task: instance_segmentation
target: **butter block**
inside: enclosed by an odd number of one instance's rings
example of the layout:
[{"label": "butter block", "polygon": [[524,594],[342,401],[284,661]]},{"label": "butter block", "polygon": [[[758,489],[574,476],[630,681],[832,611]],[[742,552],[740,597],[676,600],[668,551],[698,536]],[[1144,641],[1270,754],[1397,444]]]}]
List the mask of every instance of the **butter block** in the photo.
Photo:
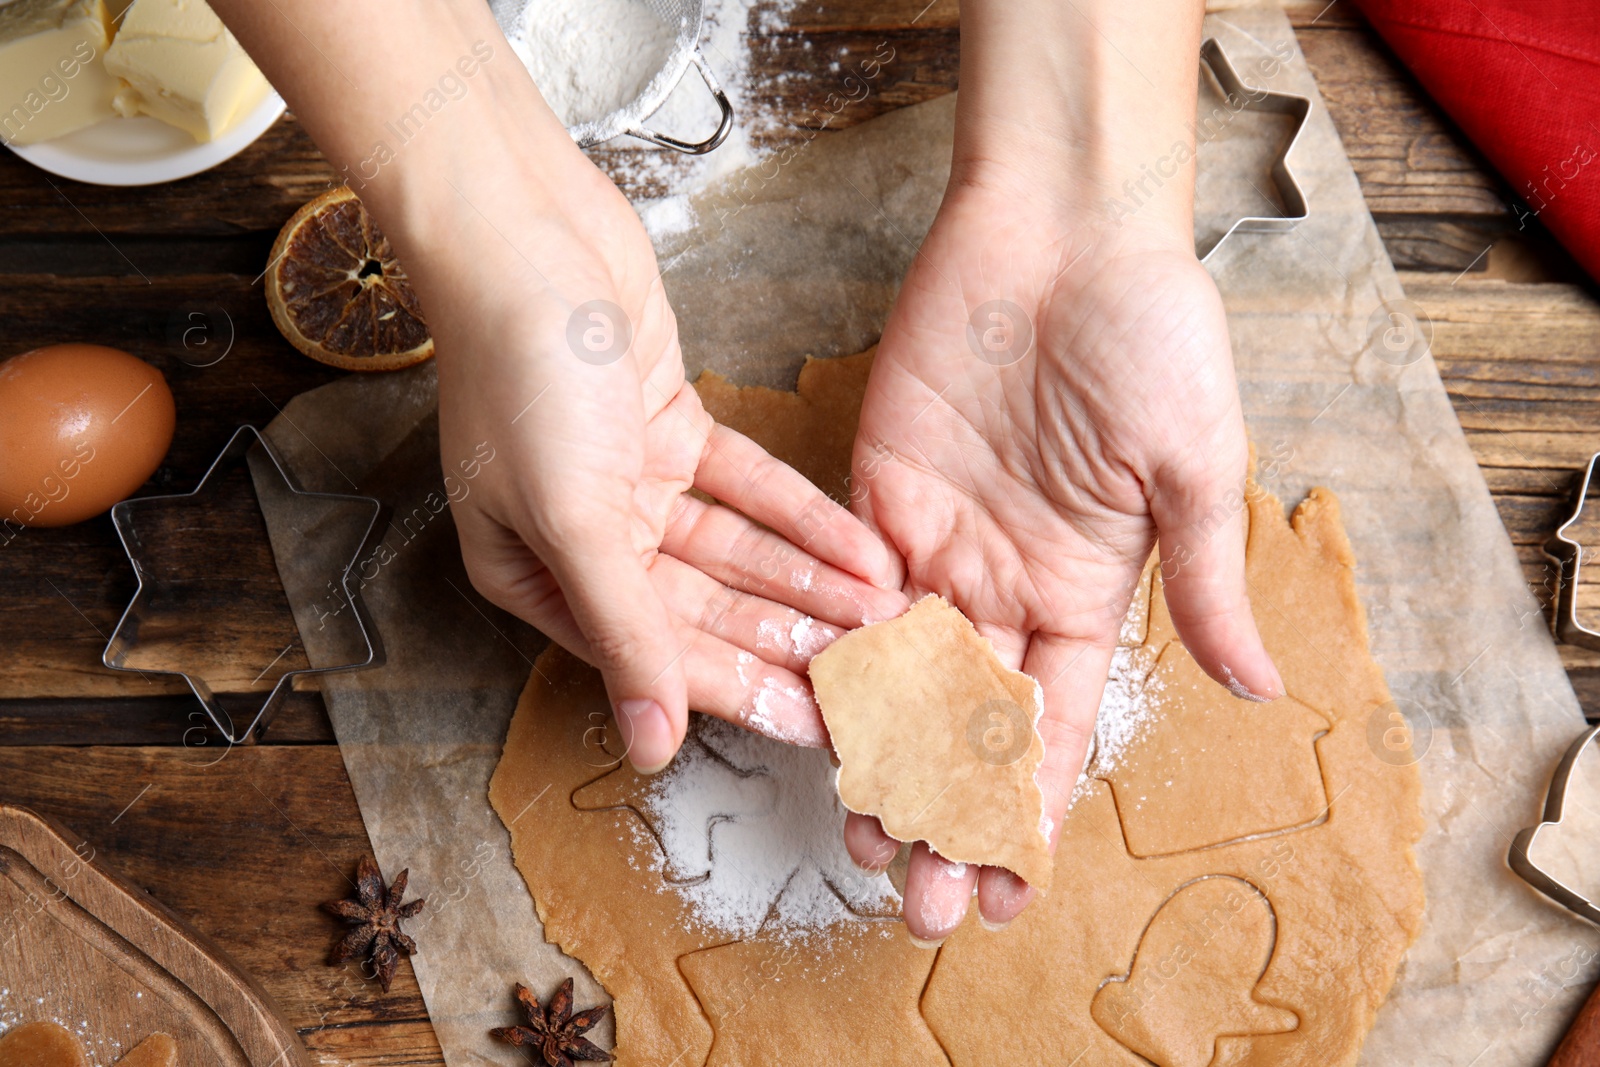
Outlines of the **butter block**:
[{"label": "butter block", "polygon": [[107,51],[112,29],[103,0],[15,0],[0,4],[0,142],[22,146],[58,137],[114,116],[113,100],[120,83],[105,70],[102,61]]},{"label": "butter block", "polygon": [[126,83],[113,102],[118,112],[125,115],[146,114],[188,131],[199,142],[208,142],[227,132],[267,95],[270,85],[228,29],[203,0],[134,0],[105,58],[105,68]]}]

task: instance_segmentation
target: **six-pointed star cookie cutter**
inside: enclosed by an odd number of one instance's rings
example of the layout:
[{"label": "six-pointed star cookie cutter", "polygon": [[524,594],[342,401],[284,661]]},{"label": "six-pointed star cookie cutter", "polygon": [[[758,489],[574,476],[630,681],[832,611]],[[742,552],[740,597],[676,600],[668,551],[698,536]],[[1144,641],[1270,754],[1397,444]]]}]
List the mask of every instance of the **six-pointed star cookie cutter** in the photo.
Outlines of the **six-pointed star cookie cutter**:
[{"label": "six-pointed star cookie cutter", "polygon": [[[115,504],[110,514],[138,581],[138,588],[116,626],[103,653],[102,662],[111,669],[182,677],[203,707],[209,719],[230,746],[247,743],[267,727],[281,695],[298,676],[355,670],[383,663],[382,651],[350,579],[376,528],[381,510],[380,500],[367,496],[302,491],[263,434],[252,425],[239,426],[193,490],[187,493],[132,498]],[[359,639],[367,651],[365,657],[345,663],[287,671],[280,676],[246,727],[239,731],[204,678],[193,669],[158,669],[127,664],[129,654],[138,646],[140,627],[150,619],[152,602],[168,577],[156,575],[146,564],[146,551],[135,521],[137,513],[200,496],[215,477],[234,468],[257,446],[270,461],[270,466],[290,493],[305,498],[370,506],[370,515],[350,562],[340,572],[339,586],[351,611]]]},{"label": "six-pointed star cookie cutter", "polygon": [[1226,52],[1216,38],[1207,38],[1201,45],[1200,57],[1203,67],[1209,72],[1226,99],[1239,101],[1238,109],[1292,116],[1296,121],[1295,128],[1283,150],[1274,159],[1270,173],[1284,206],[1284,214],[1271,216],[1249,216],[1238,219],[1200,256],[1201,262],[1208,262],[1233,234],[1243,232],[1254,233],[1283,232],[1291,230],[1309,215],[1306,195],[1286,163],[1306,126],[1312,107],[1312,100],[1306,96],[1247,86],[1243,83]]},{"label": "six-pointed star cookie cutter", "polygon": [[1600,907],[1592,900],[1538,867],[1530,858],[1530,850],[1541,831],[1562,822],[1567,792],[1575,769],[1581,755],[1600,733],[1600,725],[1588,729],[1571,745],[1557,766],[1550,785],[1542,818],[1538,825],[1521,830],[1515,837],[1508,856],[1508,863],[1515,872],[1541,893],[1589,921],[1600,924]]}]

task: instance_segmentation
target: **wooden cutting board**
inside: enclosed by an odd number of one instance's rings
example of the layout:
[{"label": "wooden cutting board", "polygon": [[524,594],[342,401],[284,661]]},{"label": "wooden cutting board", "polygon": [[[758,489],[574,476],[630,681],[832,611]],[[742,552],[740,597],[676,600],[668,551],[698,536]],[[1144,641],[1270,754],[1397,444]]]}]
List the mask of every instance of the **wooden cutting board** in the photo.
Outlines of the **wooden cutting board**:
[{"label": "wooden cutting board", "polygon": [[177,1039],[179,1067],[310,1067],[298,1038],[258,986],[212,944],[144,892],[125,883],[96,860],[92,846],[28,809],[0,804],[0,1027],[43,1019],[56,1021],[78,1035],[93,1063],[106,1067],[153,1032],[165,1032]]}]

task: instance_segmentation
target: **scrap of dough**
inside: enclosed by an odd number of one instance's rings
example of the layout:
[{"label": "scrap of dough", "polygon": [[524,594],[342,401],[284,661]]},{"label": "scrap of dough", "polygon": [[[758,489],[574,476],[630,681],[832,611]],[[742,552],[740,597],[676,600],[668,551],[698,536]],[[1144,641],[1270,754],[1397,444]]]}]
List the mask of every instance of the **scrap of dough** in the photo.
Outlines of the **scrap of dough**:
[{"label": "scrap of dough", "polygon": [[160,1031],[152,1034],[118,1060],[115,1067],[175,1067],[177,1060],[177,1044],[172,1036]]},{"label": "scrap of dough", "polygon": [[1162,1067],[1208,1067],[1215,1057],[1217,1037],[1290,1032],[1299,1024],[1294,1012],[1258,1001],[1252,994],[1272,955],[1275,935],[1273,911],[1265,896],[1244,880],[1215,876],[1187,884],[1163,904],[1142,937],[1127,974],[1114,977],[1096,992],[1090,1011],[1100,1026],[1125,1046]]},{"label": "scrap of dough", "polygon": [[87,1057],[77,1037],[61,1025],[52,1021],[34,1021],[17,1026],[0,1035],[0,1067],[89,1067]]},{"label": "scrap of dough", "polygon": [[854,812],[878,816],[889,836],[901,841],[923,840],[945,860],[1005,867],[1042,891],[1049,888],[1052,867],[1043,794],[1034,777],[1045,751],[1036,726],[1043,707],[1042,691],[1034,678],[1003,666],[992,646],[958,610],[939,596],[926,596],[899,618],[856,629],[837,640],[810,662],[810,679],[839,760],[838,787],[843,804]]}]

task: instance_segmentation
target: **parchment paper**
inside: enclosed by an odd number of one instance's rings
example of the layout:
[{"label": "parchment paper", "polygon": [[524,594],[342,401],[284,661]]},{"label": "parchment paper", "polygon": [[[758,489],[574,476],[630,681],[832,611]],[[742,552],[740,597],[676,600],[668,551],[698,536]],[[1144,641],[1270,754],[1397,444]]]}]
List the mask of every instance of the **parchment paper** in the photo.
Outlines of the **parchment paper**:
[{"label": "parchment paper", "polygon": [[[1540,898],[1508,870],[1504,858],[1514,831],[1537,820],[1551,767],[1584,724],[1551,640],[1430,358],[1405,334],[1407,305],[1344,153],[1281,11],[1244,8],[1206,20],[1248,83],[1313,97],[1313,116],[1289,160],[1311,203],[1311,217],[1291,233],[1233,235],[1210,262],[1227,304],[1245,408],[1267,486],[1291,503],[1319,483],[1341,495],[1377,658],[1421,749],[1428,830],[1418,849],[1429,895],[1425,926],[1364,1049],[1364,1064],[1520,1066],[1544,1062],[1595,976],[1600,932]],[[455,456],[439,465],[431,367],[391,376],[340,381],[299,397],[271,427],[271,436],[306,488],[379,494],[396,510],[383,554],[364,563],[365,595],[389,655],[383,669],[325,678],[322,688],[367,828],[386,873],[406,866],[430,905],[416,926],[418,978],[450,1067],[519,1061],[485,1032],[512,1019],[510,985],[518,980],[545,987],[582,968],[546,944],[485,792],[510,713],[542,638],[482,601],[466,583],[445,498],[472,489]],[[954,98],[942,98],[805,145],[694,201],[700,224],[659,248],[691,372],[711,367],[744,382],[789,386],[804,354],[850,354],[876,340],[899,281],[932,217],[947,173]],[[1202,145],[1198,234],[1236,214],[1270,213],[1263,171],[1287,130],[1249,114]],[[270,509],[275,551],[310,654],[331,637],[326,538],[307,528],[281,499]],[[1585,886],[1600,887],[1600,854],[1569,836],[1550,849]],[[1600,811],[1600,790],[1589,786],[1581,802]],[[584,1004],[604,997],[592,984],[578,992]]]}]

